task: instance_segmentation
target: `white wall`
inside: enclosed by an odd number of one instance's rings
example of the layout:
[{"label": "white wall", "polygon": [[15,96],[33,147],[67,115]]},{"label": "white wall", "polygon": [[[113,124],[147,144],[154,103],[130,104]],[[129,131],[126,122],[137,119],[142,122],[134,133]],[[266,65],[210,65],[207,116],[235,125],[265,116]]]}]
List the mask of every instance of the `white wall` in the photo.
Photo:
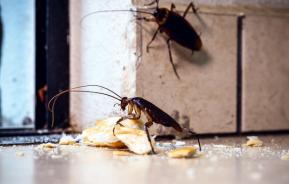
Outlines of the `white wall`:
[{"label": "white wall", "polygon": [[[132,6],[130,0],[115,1],[105,0],[101,1],[89,0],[72,0],[70,4],[71,38],[71,87],[88,84],[96,84],[103,85],[114,90],[120,94],[131,96],[135,94],[135,67],[136,57],[134,53],[135,47],[135,24],[131,13],[99,13],[86,17],[80,25],[81,18],[93,11],[101,10],[130,9]],[[119,107],[113,108],[113,104],[118,102],[108,97],[87,94],[71,94],[71,124],[82,128],[94,123],[96,119],[103,118],[119,108]]]}]

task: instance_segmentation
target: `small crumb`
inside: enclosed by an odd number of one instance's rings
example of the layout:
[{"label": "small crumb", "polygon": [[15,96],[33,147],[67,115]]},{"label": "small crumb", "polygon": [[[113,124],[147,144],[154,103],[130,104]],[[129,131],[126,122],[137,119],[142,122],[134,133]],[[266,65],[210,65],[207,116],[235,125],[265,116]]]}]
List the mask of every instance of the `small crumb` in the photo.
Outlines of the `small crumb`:
[{"label": "small crumb", "polygon": [[184,146],[186,143],[183,141],[175,141],[175,146]]},{"label": "small crumb", "polygon": [[46,143],[39,145],[43,148],[56,148],[57,145],[53,143]]},{"label": "small crumb", "polygon": [[132,155],[132,153],[127,151],[122,151],[116,150],[118,151],[113,151],[113,155],[118,156],[128,156]]},{"label": "small crumb", "polygon": [[25,155],[24,152],[18,151],[16,152],[16,156],[21,157],[23,157]]},{"label": "small crumb", "polygon": [[172,158],[192,158],[195,154],[197,152],[197,148],[195,147],[181,147],[183,148],[179,148],[169,151],[167,154],[168,156]]},{"label": "small crumb", "polygon": [[173,144],[169,142],[165,142],[161,144],[163,147],[171,147],[172,145]]},{"label": "small crumb", "polygon": [[263,143],[257,136],[248,136],[247,138],[248,140],[245,145],[245,146],[254,147],[260,147],[264,144]]},{"label": "small crumb", "polygon": [[289,152],[288,154],[282,155],[281,158],[283,160],[289,161]]},{"label": "small crumb", "polygon": [[76,145],[77,144],[75,140],[72,136],[63,134],[59,142],[60,145]]},{"label": "small crumb", "polygon": [[215,145],[214,143],[213,147],[218,148],[226,148],[228,146],[224,145]]}]

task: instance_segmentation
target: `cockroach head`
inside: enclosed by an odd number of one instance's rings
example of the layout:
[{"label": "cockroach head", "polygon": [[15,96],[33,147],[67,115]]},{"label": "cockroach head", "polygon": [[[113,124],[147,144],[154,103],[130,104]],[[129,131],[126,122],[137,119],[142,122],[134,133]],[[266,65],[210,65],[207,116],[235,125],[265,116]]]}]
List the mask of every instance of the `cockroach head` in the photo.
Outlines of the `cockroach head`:
[{"label": "cockroach head", "polygon": [[156,8],[154,12],[153,11],[153,16],[154,16],[156,20],[160,22],[161,21],[163,21],[167,18],[168,14],[168,10],[165,8]]},{"label": "cockroach head", "polygon": [[122,110],[124,111],[129,102],[129,99],[127,97],[123,97],[121,100],[121,104],[120,105]]}]

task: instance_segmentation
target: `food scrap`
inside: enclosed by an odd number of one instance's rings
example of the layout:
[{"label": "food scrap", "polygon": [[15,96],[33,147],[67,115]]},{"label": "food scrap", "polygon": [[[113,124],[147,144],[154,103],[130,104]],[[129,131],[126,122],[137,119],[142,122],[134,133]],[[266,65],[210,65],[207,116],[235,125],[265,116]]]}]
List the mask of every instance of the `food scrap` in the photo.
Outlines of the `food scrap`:
[{"label": "food scrap", "polygon": [[[115,124],[119,119],[121,117],[111,117],[113,118],[108,118],[103,120],[99,120],[96,122],[96,126],[86,129],[82,132],[82,136],[83,144],[91,146],[101,146],[115,148],[121,148],[125,147],[125,144],[116,137],[113,134],[113,129],[115,125]],[[134,128],[138,128],[138,130],[141,126],[141,122],[137,120],[125,120],[121,122],[121,124],[127,127]]]},{"label": "food scrap", "polygon": [[62,139],[60,139],[58,144],[63,145],[77,145],[76,141],[72,136],[63,134],[61,138]]},{"label": "food scrap", "polygon": [[167,155],[172,158],[192,158],[197,152],[197,148],[193,146],[191,147],[184,147],[175,149],[168,152]]},{"label": "food scrap", "polygon": [[247,138],[248,140],[245,145],[245,146],[252,147],[260,147],[264,144],[263,143],[257,136],[248,136]]},{"label": "food scrap", "polygon": [[173,141],[176,147],[177,146],[184,146],[186,143],[183,141]]},{"label": "food scrap", "polygon": [[[129,149],[131,151],[137,154],[147,154],[151,151],[151,147],[146,135],[145,131],[138,129],[120,126],[121,125],[117,125],[115,130],[115,134],[117,138],[125,144]],[[154,141],[152,141],[153,146],[154,145]]]},{"label": "food scrap", "polygon": [[52,149],[50,148],[55,148],[58,146],[56,144],[52,143],[46,143],[39,145],[39,146],[43,148],[47,148]]}]

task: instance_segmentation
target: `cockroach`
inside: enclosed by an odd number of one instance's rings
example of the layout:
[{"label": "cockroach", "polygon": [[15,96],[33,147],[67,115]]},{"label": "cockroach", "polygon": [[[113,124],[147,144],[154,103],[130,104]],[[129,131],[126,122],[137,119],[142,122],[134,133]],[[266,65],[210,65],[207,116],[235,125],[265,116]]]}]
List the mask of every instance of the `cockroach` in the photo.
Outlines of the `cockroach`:
[{"label": "cockroach", "polygon": [[[155,105],[147,100],[143,98],[139,97],[134,97],[130,98],[126,97],[122,97],[115,92],[110,89],[100,85],[84,85],[82,86],[76,87],[62,91],[51,98],[48,104],[48,108],[52,113],[52,127],[54,122],[54,108],[56,100],[62,95],[66,93],[72,92],[91,93],[103,95],[107,96],[119,101],[120,103],[121,110],[124,111],[127,109],[127,115],[122,117],[117,121],[115,125],[119,124],[119,125],[123,126],[121,123],[123,120],[128,119],[136,120],[141,118],[141,114],[143,113],[148,121],[144,125],[145,133],[146,131],[147,138],[150,144],[152,153],[155,153],[151,140],[148,128],[154,123],[162,125],[166,127],[173,127],[176,131],[181,132],[187,131],[191,134],[196,136],[198,141],[200,152],[201,150],[201,146],[198,135],[194,132],[188,129],[182,128],[179,123],[175,121],[172,117]],[[79,90],[80,88],[84,88],[87,87],[98,87],[106,90],[112,94],[102,92],[87,90]],[[113,135],[114,133],[115,126],[113,129]]]},{"label": "cockroach", "polygon": [[196,15],[197,10],[192,2],[188,5],[183,15],[181,15],[173,10],[177,7],[172,3],[170,9],[164,8],[159,8],[159,0],[155,0],[151,3],[146,5],[151,5],[156,4],[156,7],[153,13],[145,11],[137,10],[108,10],[98,11],[92,12],[83,17],[82,20],[86,17],[93,14],[97,13],[106,12],[113,12],[124,11],[135,12],[139,13],[148,14],[152,16],[152,18],[142,17],[137,17],[138,20],[142,20],[150,22],[155,22],[159,25],[157,29],[153,35],[152,38],[146,47],[146,51],[149,52],[150,46],[155,39],[158,33],[165,33],[168,38],[166,42],[169,53],[169,58],[175,74],[178,79],[180,79],[173,61],[170,44],[171,41],[174,41],[184,47],[189,49],[193,52],[196,51],[200,51],[202,47],[202,42],[200,37],[194,28],[185,18],[190,8]]}]

